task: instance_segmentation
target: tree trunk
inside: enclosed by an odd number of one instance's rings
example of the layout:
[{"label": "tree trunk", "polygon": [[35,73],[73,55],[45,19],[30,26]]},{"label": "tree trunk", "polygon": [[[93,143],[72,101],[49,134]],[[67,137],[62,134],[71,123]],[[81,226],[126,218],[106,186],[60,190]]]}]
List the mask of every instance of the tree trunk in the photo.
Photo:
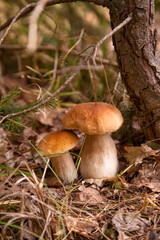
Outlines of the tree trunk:
[{"label": "tree trunk", "polygon": [[133,13],[133,20],[113,36],[113,42],[117,56],[118,62],[122,77],[131,99],[136,110],[139,121],[145,135],[146,139],[151,139],[160,138],[160,63],[156,51],[156,32],[154,28],[154,0],[113,0],[108,2],[107,6],[110,10],[110,15],[112,28],[115,28],[119,24],[131,13]]}]

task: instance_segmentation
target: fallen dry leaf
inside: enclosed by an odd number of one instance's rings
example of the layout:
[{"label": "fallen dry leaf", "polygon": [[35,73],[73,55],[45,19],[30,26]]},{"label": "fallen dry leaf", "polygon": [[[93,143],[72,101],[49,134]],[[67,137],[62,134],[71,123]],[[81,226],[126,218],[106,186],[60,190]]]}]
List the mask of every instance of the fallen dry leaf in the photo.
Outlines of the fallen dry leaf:
[{"label": "fallen dry leaf", "polygon": [[70,232],[72,232],[73,231],[78,233],[79,234],[89,238],[89,233],[90,235],[93,231],[98,229],[99,227],[99,225],[97,221],[91,218],[84,217],[82,218],[77,218],[70,216],[66,216],[65,218],[67,227]]},{"label": "fallen dry leaf", "polygon": [[120,231],[117,233],[119,233],[118,238],[118,240],[130,240],[131,238],[127,236],[124,232]]},{"label": "fallen dry leaf", "polygon": [[110,182],[118,180],[117,179],[117,177],[111,177],[113,178],[108,178],[94,179],[92,178],[88,179],[84,179],[82,182],[82,184],[89,183],[87,184],[94,185],[100,187],[102,187],[103,186],[105,182]]},{"label": "fallen dry leaf", "polygon": [[14,155],[14,151],[11,149],[9,150],[5,153],[5,156],[7,160],[7,166],[11,167],[15,167],[15,162],[13,161],[9,161],[13,159]]},{"label": "fallen dry leaf", "polygon": [[32,137],[36,137],[38,134],[30,127],[28,127],[24,129],[23,134],[27,139],[31,138]]},{"label": "fallen dry leaf", "polygon": [[154,166],[154,165],[155,164],[146,162],[144,163],[143,163],[141,168],[138,172],[138,174],[132,181],[133,184],[135,184],[140,187],[143,186],[145,186],[149,188],[153,191],[156,192],[160,192],[160,165],[159,163]]},{"label": "fallen dry leaf", "polygon": [[144,229],[149,225],[149,220],[146,219],[141,217],[140,216],[138,212],[125,212],[125,211],[122,207],[115,215],[112,221],[116,228],[118,232],[130,233],[134,231],[137,231],[141,233],[144,233]]},{"label": "fallen dry leaf", "polygon": [[44,109],[36,113],[36,115],[35,115],[37,119],[41,124],[49,126],[52,126],[52,131],[54,131],[62,129],[62,120],[65,114],[65,110],[61,108],[51,109],[50,109],[46,107]]},{"label": "fallen dry leaf", "polygon": [[7,134],[6,131],[5,132],[3,128],[0,128],[0,164],[2,164],[6,161],[6,157],[5,155],[7,151],[8,145],[8,141],[6,139]]},{"label": "fallen dry leaf", "polygon": [[95,203],[100,203],[105,201],[106,200],[105,197],[102,196],[98,190],[91,187],[88,187],[82,186],[78,189],[79,190],[72,193],[73,200],[74,202],[78,202]]},{"label": "fallen dry leaf", "polygon": [[158,152],[160,151],[158,150],[154,150],[145,144],[140,145],[142,146],[130,146],[132,147],[125,146],[124,149],[126,150],[126,154],[125,152],[124,155],[126,159],[130,164],[134,163],[137,164],[142,163],[142,161],[143,159],[152,155],[154,155]]}]

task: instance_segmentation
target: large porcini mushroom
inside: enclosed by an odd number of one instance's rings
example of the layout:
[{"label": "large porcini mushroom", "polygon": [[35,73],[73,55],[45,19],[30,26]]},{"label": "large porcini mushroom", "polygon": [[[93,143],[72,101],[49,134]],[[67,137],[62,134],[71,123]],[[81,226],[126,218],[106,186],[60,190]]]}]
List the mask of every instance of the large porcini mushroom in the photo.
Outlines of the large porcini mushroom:
[{"label": "large porcini mushroom", "polygon": [[52,167],[56,174],[66,183],[72,182],[76,177],[77,179],[77,172],[72,157],[68,151],[74,147],[78,142],[79,139],[76,134],[70,131],[66,130],[62,130],[60,131],[52,132],[45,136],[39,143],[37,148],[45,155],[51,155],[55,154],[54,158],[52,155],[51,160]]},{"label": "large porcini mushroom", "polygon": [[89,103],[85,103],[79,104],[74,107],[68,111],[63,120],[63,124],[64,128],[69,129],[78,129],[87,135],[81,154],[80,171],[83,178],[109,178],[113,177],[117,174],[119,166],[116,147],[114,142],[111,137],[109,133],[113,132],[120,128],[123,122],[122,116],[119,110],[114,106],[110,104],[99,102],[95,103],[91,102]]}]

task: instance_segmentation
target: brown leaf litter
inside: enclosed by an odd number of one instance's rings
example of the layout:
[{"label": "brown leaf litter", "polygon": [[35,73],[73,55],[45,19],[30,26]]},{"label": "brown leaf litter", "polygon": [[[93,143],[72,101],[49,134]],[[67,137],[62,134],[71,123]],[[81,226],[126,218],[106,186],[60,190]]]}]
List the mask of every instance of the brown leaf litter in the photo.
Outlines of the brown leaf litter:
[{"label": "brown leaf litter", "polygon": [[[44,236],[47,239],[48,234],[53,237],[62,239],[66,237],[69,239],[75,239],[73,234],[76,234],[76,239],[114,239],[118,240],[127,239],[139,240],[148,238],[150,230],[155,229],[156,234],[160,234],[160,226],[159,221],[160,217],[159,178],[160,169],[159,164],[159,151],[152,149],[145,145],[138,147],[125,147],[126,152],[125,156],[130,165],[117,176],[109,181],[106,179],[91,179],[83,180],[77,179],[72,186],[67,185],[63,185],[54,177],[52,172],[48,169],[45,178],[45,183],[41,189],[38,184],[40,183],[45,163],[43,159],[35,157],[33,150],[29,142],[20,137],[14,145],[10,144],[7,138],[7,133],[3,130],[1,134],[0,151],[0,155],[6,161],[2,163],[13,168],[9,170],[2,169],[2,173],[0,187],[1,187],[0,210],[0,220],[3,221],[9,218],[12,224],[15,224],[14,211],[22,225],[23,214],[27,213],[23,227],[28,230]],[[65,111],[56,112],[56,109],[52,114],[51,121],[44,125],[48,115],[44,116],[39,115],[39,121],[42,126],[38,134],[33,132],[31,128],[25,128],[23,133],[26,138],[36,144],[43,135],[53,130],[57,127],[59,121],[58,128],[61,128],[61,119]],[[31,240],[33,238],[25,232],[24,237],[29,236]],[[29,214],[32,212],[34,214],[32,219]],[[110,231],[114,233],[114,236],[107,233]],[[23,171],[27,171],[30,175],[26,175]],[[13,215],[6,215],[11,212],[12,210]],[[19,170],[19,175],[14,174]],[[49,220],[46,216],[50,216]],[[39,226],[38,230],[35,226]]]},{"label": "brown leaf litter", "polygon": [[72,196],[73,200],[71,200],[75,203],[83,203],[81,202],[88,203],[92,203],[92,204],[105,202],[106,200],[106,198],[102,195],[101,195],[99,190],[98,192],[98,190],[91,187],[80,186],[77,190],[72,193]]}]

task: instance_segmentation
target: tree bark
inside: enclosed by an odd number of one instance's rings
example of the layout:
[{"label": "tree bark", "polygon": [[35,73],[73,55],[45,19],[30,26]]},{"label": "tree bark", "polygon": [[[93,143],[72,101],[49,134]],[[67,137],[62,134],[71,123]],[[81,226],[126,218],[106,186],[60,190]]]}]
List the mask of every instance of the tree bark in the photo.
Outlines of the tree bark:
[{"label": "tree bark", "polygon": [[160,138],[160,62],[156,50],[156,32],[154,28],[154,19],[155,11],[154,0],[113,0],[108,2],[108,6],[110,10],[111,25],[113,29],[119,24],[131,13],[133,13],[133,20],[113,36],[113,42],[117,56],[118,63],[122,77],[132,102],[135,107],[139,121],[144,133],[146,139],[151,139]]}]

